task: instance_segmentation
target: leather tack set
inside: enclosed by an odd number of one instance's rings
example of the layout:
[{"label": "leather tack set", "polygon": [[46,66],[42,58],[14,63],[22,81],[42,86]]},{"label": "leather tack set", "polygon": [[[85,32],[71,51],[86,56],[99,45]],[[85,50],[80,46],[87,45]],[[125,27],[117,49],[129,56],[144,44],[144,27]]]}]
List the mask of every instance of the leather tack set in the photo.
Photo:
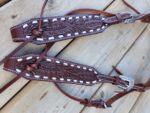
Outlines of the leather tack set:
[{"label": "leather tack set", "polygon": [[[73,39],[95,34],[104,32],[108,27],[113,25],[122,23],[129,24],[134,22],[139,21],[146,23],[150,23],[150,14],[142,14],[130,5],[125,1],[123,0],[124,4],[125,4],[138,14],[133,15],[129,13],[122,13],[114,14],[102,11],[91,9],[81,9],[75,10],[63,16],[47,17],[43,17],[43,12],[48,0],[45,0],[42,8],[40,18],[34,18],[15,26],[10,29],[11,34],[14,42],[24,42],[1,61],[0,64],[4,64],[4,70],[11,72],[17,75],[15,78],[0,89],[0,93],[1,93],[14,83],[20,78],[22,77],[28,80],[33,80],[49,82],[54,82],[57,88],[64,94],[73,100],[78,101],[82,104],[89,107],[104,108],[111,107],[112,103],[124,96],[134,91],[143,92],[150,88],[150,81],[144,84],[142,83],[135,83],[133,79],[125,76],[115,67],[112,68],[121,76],[115,76],[105,75],[99,72],[92,67],[68,61],[54,57],[46,56],[47,53],[54,43],[60,41],[69,39]],[[81,85],[92,86],[96,84],[103,83],[110,83],[117,86],[122,87],[123,91],[118,93],[106,101],[99,99],[100,100],[83,99],[73,96],[64,91],[60,86],[61,84],[58,85],[58,83],[63,83]],[[33,43],[39,45],[45,44],[44,51],[40,54],[28,54],[20,56],[16,56],[15,54],[28,43]]]}]

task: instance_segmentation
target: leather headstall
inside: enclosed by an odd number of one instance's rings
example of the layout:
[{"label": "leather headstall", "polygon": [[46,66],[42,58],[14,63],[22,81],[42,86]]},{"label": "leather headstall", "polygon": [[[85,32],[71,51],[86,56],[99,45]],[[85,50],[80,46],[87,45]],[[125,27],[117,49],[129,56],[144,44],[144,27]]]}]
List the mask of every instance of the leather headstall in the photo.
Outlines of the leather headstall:
[{"label": "leather headstall", "polygon": [[[150,14],[142,14],[130,5],[125,1],[123,0],[124,4],[125,4],[138,14],[134,15],[130,13],[123,13],[113,14],[108,12],[91,9],[80,9],[70,12],[64,16],[46,17],[43,18],[43,12],[48,0],[45,0],[41,12],[40,18],[34,18],[23,23],[15,26],[10,29],[12,36],[14,42],[23,42],[22,44],[1,61],[0,64],[4,63],[4,70],[11,72],[18,76],[11,81],[2,88],[0,89],[0,93],[7,89],[10,85],[14,83],[21,77],[22,77],[28,80],[34,80],[41,81],[54,82],[57,88],[64,94],[70,98],[77,101],[86,106],[92,107],[103,108],[111,107],[111,104],[120,98],[133,91],[144,92],[145,90],[150,88],[150,80],[145,84],[139,84],[135,83],[133,79],[122,75],[120,71],[114,67],[113,68],[120,76],[114,76],[106,75],[102,74],[92,67],[68,61],[54,57],[46,56],[48,50],[52,47],[55,42],[70,39],[72,39],[104,32],[109,26],[121,23],[125,23],[127,24],[132,23],[138,20],[145,23],[150,23]],[[71,95],[65,92],[57,83],[62,83],[82,85],[90,86],[101,83],[110,83],[117,86],[122,87],[123,91],[117,94],[106,101],[99,99],[101,100],[82,99]],[[39,45],[46,44],[44,51],[40,54],[30,54],[19,56],[14,56],[20,49],[24,47],[28,43],[33,43]]]}]

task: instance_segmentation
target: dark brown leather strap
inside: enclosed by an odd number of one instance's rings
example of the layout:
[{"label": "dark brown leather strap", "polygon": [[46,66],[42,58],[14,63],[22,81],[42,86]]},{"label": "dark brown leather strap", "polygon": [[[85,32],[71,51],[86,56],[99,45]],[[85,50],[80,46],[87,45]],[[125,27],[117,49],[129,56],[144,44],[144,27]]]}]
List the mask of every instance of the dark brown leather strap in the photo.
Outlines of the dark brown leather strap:
[{"label": "dark brown leather strap", "polygon": [[[10,71],[26,78],[26,79],[33,80],[39,80],[56,82],[65,83],[69,83],[85,85],[93,85],[99,83],[111,83],[115,85],[117,85],[127,90],[125,91],[127,92],[122,92],[114,96],[107,101],[106,102],[100,99],[101,100],[95,100],[81,99],[70,95],[64,91],[56,84],[56,85],[60,91],[70,98],[80,102],[82,104],[91,107],[95,107],[102,108],[111,107],[111,104],[123,96],[133,91],[138,91],[142,92],[146,89],[144,88],[149,88],[149,83],[146,85],[138,84],[134,85],[133,81],[122,76],[118,77],[114,77],[101,74],[98,73],[94,68],[87,66],[86,66],[63,60],[50,57],[46,57],[44,56],[46,52],[45,52],[40,57],[36,55],[25,56],[19,57],[12,57],[8,59],[4,66],[5,70]],[[117,73],[121,74],[121,72],[114,67]],[[38,65],[33,65],[37,63],[38,62]],[[30,65],[29,69],[28,70],[29,63]],[[83,76],[86,75],[86,77]],[[39,59],[41,60],[37,60],[38,59]]]},{"label": "dark brown leather strap", "polygon": [[[123,0],[122,0],[125,5],[131,9],[136,13],[140,16],[138,17],[142,17],[140,18],[141,22],[148,23],[150,23],[150,14],[141,14],[140,11],[139,11],[129,4],[127,1]],[[133,20],[133,22],[134,22],[134,21]]]},{"label": "dark brown leather strap", "polygon": [[[78,37],[90,35],[103,32],[108,26],[115,24],[122,23],[120,22],[131,23],[137,21],[135,20],[140,20],[143,22],[149,23],[150,21],[150,14],[140,14],[136,16],[133,16],[129,13],[127,13],[121,14],[120,13],[112,16],[104,16],[96,14],[85,14],[66,16],[51,17],[43,18],[44,19],[38,18],[32,19],[19,25],[12,27],[11,30],[12,37],[14,42],[20,42],[28,40],[33,37],[37,37],[32,40],[32,43],[38,44],[42,44],[54,42],[63,40],[76,38]],[[81,9],[76,11],[82,11],[84,9]],[[74,10],[71,14],[76,12]],[[113,14],[109,14],[105,13],[108,15],[112,15]],[[101,11],[98,13],[102,13]],[[40,30],[39,28],[40,25]]]},{"label": "dark brown leather strap", "polygon": [[123,0],[121,1],[128,7],[134,11],[135,13],[140,14],[142,14],[140,12],[128,3],[127,1]]},{"label": "dark brown leather strap", "polygon": [[3,86],[0,90],[0,94],[6,90],[8,88],[14,83],[21,78],[17,76],[17,77],[14,78],[9,82]]},{"label": "dark brown leather strap", "polygon": [[28,40],[21,44],[14,50],[4,58],[0,61],[0,65],[2,65],[7,59],[15,54],[22,48],[26,45],[31,41],[34,39],[32,38]]},{"label": "dark brown leather strap", "polygon": [[143,21],[149,19],[149,15],[143,15],[133,16],[129,13],[125,13],[123,14],[118,14],[114,16],[110,16],[108,17],[95,14],[84,14],[67,16],[63,16],[44,18],[42,19],[42,23],[41,32],[37,31],[38,24],[41,19],[35,18],[16,26],[11,28],[11,32],[13,40],[13,41],[18,42],[20,42],[28,40],[33,37],[37,37],[32,40],[32,43],[38,44],[42,44],[54,42],[63,40],[76,38],[78,37],[90,35],[103,32],[107,27],[113,24],[117,24],[121,22],[129,23],[134,22],[137,20],[141,20]]},{"label": "dark brown leather strap", "polygon": [[4,69],[11,72],[16,74],[29,80],[38,80],[54,82],[65,83],[75,84],[86,85],[92,85],[100,83],[110,83],[122,86],[122,87],[126,87],[126,84],[128,84],[120,79],[121,78],[115,77],[107,76],[99,73],[93,68],[92,67],[79,64],[67,61],[64,60],[51,57],[47,57],[46,58],[45,53],[44,53],[39,56],[40,55],[32,55],[34,54],[17,57],[12,57],[7,60],[4,65]]},{"label": "dark brown leather strap", "polygon": [[96,100],[86,99],[82,99],[71,95],[64,91],[61,87],[61,86],[56,83],[55,84],[58,89],[65,95],[70,98],[76,101],[81,102],[79,103],[89,107],[104,108],[111,107],[113,103],[122,97],[134,91],[143,92],[148,89],[150,89],[150,80],[145,84],[134,84],[130,90],[127,90],[123,89],[125,90],[121,92],[117,92],[119,93],[113,96],[109,99],[107,101],[101,100],[103,99]]},{"label": "dark brown leather strap", "polygon": [[[14,41],[25,41],[25,43],[23,44],[7,56],[7,57],[0,61],[0,65],[4,62],[6,58],[7,58],[19,50],[29,42],[33,41],[31,42],[38,44],[40,44],[54,42],[71,38],[75,38],[76,37],[88,35],[96,33],[102,32],[109,26],[107,25],[118,23],[124,21],[122,22],[128,23],[133,22],[137,20],[141,20],[143,22],[149,23],[150,21],[150,14],[142,14],[141,13],[132,6],[129,4],[124,0],[122,0],[125,5],[126,5],[138,14],[140,14],[142,15],[134,16],[133,16],[129,14],[120,14],[114,15],[114,14],[103,11],[96,10],[92,9],[81,9],[75,10],[71,12],[70,11],[67,15],[79,13],[83,13],[88,12],[93,13],[96,17],[102,15],[104,15],[104,17],[101,17],[102,23],[100,22],[100,24],[96,30],[96,27],[94,32],[94,27],[94,26],[98,25],[98,22],[100,21],[95,22],[90,22],[90,24],[96,23],[95,24],[91,26],[90,25],[87,27],[91,28],[92,27],[93,29],[89,29],[88,31],[84,30],[86,31],[83,30],[81,34],[77,31],[76,33],[73,29],[74,33],[73,34],[69,33],[65,34],[68,36],[66,36],[63,34],[65,33],[57,34],[61,32],[58,30],[55,35],[56,35],[56,38],[52,36],[48,37],[49,36],[43,36],[48,38],[46,40],[43,38],[37,38],[43,34],[43,30],[42,26],[44,26],[43,23],[48,21],[44,19],[43,18],[43,13],[46,5],[48,1],[49,0],[45,0],[43,5],[42,8],[41,12],[40,17],[41,18],[37,19],[39,21],[30,20],[32,24],[36,24],[36,29],[31,29],[26,33],[24,35],[24,30],[23,32],[22,28],[17,28],[13,27],[11,32],[14,39]],[[24,27],[27,27],[29,25],[25,24],[24,25]],[[74,28],[78,29],[78,27],[74,26]],[[83,16],[83,20],[84,18],[86,16]],[[111,18],[106,18],[106,17],[110,17]],[[59,26],[59,25],[56,24],[56,26]],[[54,20],[57,18],[53,18]],[[86,27],[86,26],[87,25],[83,26]],[[54,30],[50,31],[53,32],[53,31]],[[62,32],[64,32],[63,29]],[[29,32],[30,35],[28,35]],[[23,28],[23,25],[21,25],[22,26]],[[65,30],[68,28],[64,29]],[[90,16],[89,14],[88,16]],[[75,17],[77,17],[76,15]],[[53,25],[55,26],[55,24]],[[98,15],[95,15],[96,14]],[[68,18],[69,20],[69,17]],[[81,30],[80,31],[81,33]],[[30,36],[31,35],[33,36]],[[48,40],[50,41],[47,41]]]},{"label": "dark brown leather strap", "polygon": [[[102,32],[108,27],[108,24],[104,22],[105,17],[99,16],[101,15],[91,14],[83,14],[81,15],[62,16],[57,17],[43,18],[42,21],[43,22],[42,29],[43,29],[42,34],[38,35],[37,36],[35,31],[36,31],[39,20],[38,18],[30,20],[24,23],[11,28],[11,32],[13,40],[13,41],[18,42],[20,42],[28,40],[33,37],[36,36],[36,38],[31,42],[37,44],[42,44],[54,42],[63,40],[76,38],[78,37],[90,35]],[[116,21],[115,19],[114,21]]]},{"label": "dark brown leather strap", "polygon": [[[53,43],[49,44],[46,45],[44,50],[41,54],[39,58],[40,59],[37,59],[35,63],[30,66],[27,66],[27,68],[29,71],[33,70],[38,67],[38,66],[40,62],[47,53],[50,48],[52,47]],[[20,79],[20,76],[16,76],[16,77],[6,84],[0,89],[0,94],[3,92],[18,80]],[[9,57],[5,59],[4,62],[8,62],[6,61],[11,57]],[[12,52],[12,56],[16,55],[15,54],[15,52]],[[16,51],[17,51],[17,50],[16,49]],[[21,73],[20,72],[20,74],[21,74]]]},{"label": "dark brown leather strap", "polygon": [[[146,22],[149,23],[150,21],[150,14],[144,15],[146,14],[144,14],[137,16],[133,16],[129,14],[118,14],[115,16],[114,14],[102,11],[100,11],[92,9],[83,9],[75,10],[69,13],[68,12],[68,16],[70,14],[83,13],[87,12],[94,13],[94,14],[96,17],[97,19],[97,16],[100,17],[99,15],[95,15],[96,14],[106,15],[105,16],[100,18],[102,22],[101,23],[99,19],[97,22],[93,20],[94,21],[88,22],[89,28],[93,28],[93,29],[83,30],[87,27],[85,23],[85,27],[84,25],[80,25],[80,21],[78,27],[74,26],[73,28],[74,28],[78,29],[82,26],[83,28],[76,32],[72,29],[70,33],[64,33],[67,29],[71,29],[72,27],[71,25],[69,28],[63,29],[59,31],[60,28],[55,27],[53,28],[58,29],[55,34],[53,29],[52,31],[53,33],[50,34],[51,36],[49,36],[45,33],[47,36],[43,36],[48,38],[44,39],[46,38],[37,38],[43,34],[43,30],[42,26],[43,22],[47,22],[47,19],[42,19],[43,15],[44,9],[48,0],[45,0],[41,11],[40,18],[39,17],[38,21],[34,20],[30,20],[31,25],[32,24],[36,24],[35,27],[37,26],[37,29],[34,29],[34,27],[29,30],[28,29],[28,33],[23,32],[22,28],[19,28],[13,27],[11,32],[14,39],[14,41],[27,41],[15,50],[15,52],[22,48],[23,46],[32,41],[33,43],[40,44],[54,42],[71,38],[76,38],[76,37],[89,35],[97,33],[102,32],[108,27],[108,25],[117,23],[122,22],[128,23],[133,22],[137,20],[141,19],[142,22]],[[139,12],[124,0],[123,1],[126,5],[137,13],[140,14]],[[4,58],[0,63],[1,65],[5,60],[6,58]],[[57,23],[53,25],[55,26],[59,26],[59,24]],[[25,24],[24,23],[24,27],[26,27],[29,25]],[[7,56],[7,57],[11,56],[14,52],[11,53],[11,54]],[[89,24],[89,22],[93,25],[91,27]],[[84,16],[82,15],[83,19],[85,16],[84,14]],[[60,17],[64,19],[66,17]],[[106,18],[107,17],[109,17],[110,15],[110,18]],[[94,25],[96,28],[94,29]],[[30,36],[31,34],[33,36]],[[57,37],[54,37],[54,34],[55,36]],[[90,16],[92,15],[87,15]],[[75,18],[77,17],[76,15]],[[27,32],[26,29],[25,31]],[[74,31],[73,33],[71,32]],[[55,17],[54,19],[56,19]],[[30,35],[28,35],[29,33]],[[68,18],[69,20],[69,17]],[[46,25],[47,27],[47,24]],[[59,34],[60,33],[62,34]]]},{"label": "dark brown leather strap", "polygon": [[[12,57],[8,59],[4,66],[5,70],[12,72],[24,77],[29,80],[38,80],[56,82],[63,83],[67,83],[85,85],[93,85],[99,83],[111,83],[118,86],[119,86],[126,90],[114,96],[105,102],[102,100],[92,100],[76,98],[77,97],[72,96],[65,92],[56,84],[56,85],[60,90],[62,92],[67,96],[75,100],[80,102],[80,103],[90,107],[94,107],[103,108],[110,107],[113,102],[131,92],[136,91],[142,92],[150,88],[150,82],[147,82],[147,84],[134,84],[133,80],[125,78],[126,77],[122,76],[117,77],[104,75],[97,72],[94,68],[87,66],[63,60],[50,57],[46,57],[44,56],[46,52],[44,52],[40,57],[37,55],[28,55],[20,57]],[[113,67],[116,71],[118,74],[122,74],[121,72],[114,67]],[[38,61],[38,65],[35,66],[34,63],[35,65]],[[41,60],[36,60],[39,59]],[[85,75],[86,77],[83,76]]]},{"label": "dark brown leather strap", "polygon": [[100,10],[92,9],[76,9],[78,10],[74,10],[68,13],[67,15],[71,15],[80,14],[91,14],[89,13],[93,14],[102,15],[107,17],[111,16],[115,16],[115,14],[104,11]]},{"label": "dark brown leather strap", "polygon": [[[0,61],[0,65],[1,65],[5,62],[8,60],[6,59],[8,59],[12,56],[13,56],[21,49],[35,38],[34,36],[33,38],[31,38],[28,40],[27,40],[19,46],[8,55]],[[38,26],[38,30],[36,31],[34,31],[36,35],[37,35],[41,34],[42,30],[41,28],[42,26],[42,18],[44,10],[45,7],[48,1],[49,0],[45,0],[43,4],[42,9],[40,15],[39,23]],[[12,80],[6,84],[0,89],[0,93],[4,92],[6,89],[18,80],[21,78],[17,76],[18,77],[16,77]],[[33,64],[31,68],[35,68],[38,64],[42,58],[42,55],[44,56],[47,52],[49,48],[50,49],[53,44],[53,43],[50,44],[46,44],[44,52],[42,53],[41,58],[37,60],[37,61],[34,65]]]},{"label": "dark brown leather strap", "polygon": [[[32,42],[32,41],[35,37],[40,35],[42,31],[42,19],[44,10],[46,5],[48,1],[49,0],[45,0],[43,4],[42,9],[40,15],[38,26],[38,28],[35,32],[35,30],[33,31],[35,35],[29,39],[24,41],[24,43],[23,43],[14,50],[8,55],[3,59],[0,61],[0,65],[2,65],[7,59],[15,54],[26,45],[30,42]],[[20,34],[21,34],[21,33],[20,32]]]},{"label": "dark brown leather strap", "polygon": [[[14,41],[26,41],[22,45],[4,59],[2,62],[5,62],[4,69],[8,71],[12,72],[20,76],[15,78],[0,90],[0,93],[10,86],[13,83],[19,79],[19,77],[23,77],[29,80],[39,80],[52,82],[73,84],[86,85],[93,85],[99,83],[110,83],[119,86],[125,90],[119,93],[106,101],[101,100],[95,100],[81,99],[70,95],[61,89],[57,83],[56,85],[59,90],[67,96],[75,100],[80,102],[82,104],[90,107],[91,106],[102,108],[110,107],[112,103],[129,93],[136,91],[142,92],[150,88],[150,80],[145,84],[134,84],[134,81],[124,76],[110,76],[99,73],[94,68],[87,66],[71,62],[60,59],[45,56],[48,50],[53,44],[47,45],[45,51],[40,55],[34,55],[34,54],[17,57],[13,56],[17,51],[31,41],[36,44],[44,44],[54,42],[71,38],[75,38],[80,36],[84,36],[98,33],[103,31],[109,26],[113,24],[117,24],[121,22],[129,23],[133,22],[137,20],[141,20],[143,22],[150,23],[150,14],[141,14],[134,8],[125,1],[123,1],[126,5],[140,15],[133,16],[129,13],[123,14],[117,14],[115,15],[107,12],[88,9],[80,9],[67,14],[74,14],[80,12],[82,13],[89,12],[93,14],[83,14],[71,16],[64,16],[48,18],[42,18],[45,6],[48,0],[45,0],[41,13],[40,18],[30,20],[26,22],[15,27],[11,28],[11,32],[14,39]],[[120,71],[114,68],[118,74],[122,74]]]}]

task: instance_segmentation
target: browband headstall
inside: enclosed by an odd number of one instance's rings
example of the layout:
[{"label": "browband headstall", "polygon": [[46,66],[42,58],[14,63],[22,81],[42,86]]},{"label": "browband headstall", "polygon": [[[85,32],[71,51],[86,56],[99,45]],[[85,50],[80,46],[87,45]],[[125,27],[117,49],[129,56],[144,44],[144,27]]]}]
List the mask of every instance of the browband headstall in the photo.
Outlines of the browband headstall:
[{"label": "browband headstall", "polygon": [[12,28],[11,27],[11,32],[13,39],[13,41],[25,41],[31,38],[32,37],[36,37],[33,41],[33,43],[38,44],[42,44],[59,41],[73,38],[78,37],[89,35],[95,33],[95,34],[98,33],[102,32],[107,28],[108,24],[106,24],[103,20],[105,19],[102,16],[93,14],[89,15],[88,14],[86,15],[77,15],[56,17],[44,18],[42,20],[43,24],[42,25],[42,32],[39,36],[39,34],[37,34],[36,30],[38,30],[38,24],[39,19],[32,19],[24,23],[19,25]]},{"label": "browband headstall", "polygon": [[[39,57],[40,56],[31,54],[32,55],[28,55],[17,57],[12,57],[7,60],[4,65],[4,69],[7,71],[13,72],[14,73],[29,80],[35,80],[44,81],[55,82],[72,84],[87,85],[92,85],[100,83],[111,83],[116,85],[120,85],[120,87],[124,87],[126,88],[129,84],[131,89],[131,87],[132,87],[130,83],[128,83],[128,81],[124,82],[122,78],[116,76],[116,77],[104,75],[99,73],[97,70],[89,66],[79,64],[56,58],[44,56],[36,68],[32,67],[39,58]],[[132,85],[134,84],[133,82]]]},{"label": "browband headstall", "polygon": [[29,80],[39,80],[46,81],[61,82],[78,84],[83,85],[90,85],[94,84],[99,83],[100,79],[97,78],[98,73],[96,70],[91,67],[75,63],[51,57],[43,57],[43,58],[40,62],[37,67],[32,70],[31,69],[30,67],[34,64],[39,57],[38,55],[32,55],[34,54],[30,55],[29,55],[17,57],[12,57],[7,60],[4,65],[4,69],[8,71],[10,71],[25,78]]},{"label": "browband headstall", "polygon": [[[135,84],[134,79],[123,76],[119,70],[114,67],[114,71],[115,70],[119,76],[114,76],[106,75],[99,73],[96,69],[89,66],[84,65],[60,59],[53,57],[46,56],[47,52],[54,43],[55,42],[64,40],[69,39],[73,39],[78,37],[90,35],[100,33],[110,26],[115,24],[124,23],[129,24],[127,23],[132,23],[138,20],[141,20],[141,22],[150,23],[150,14],[142,14],[130,5],[124,0],[122,0],[127,6],[137,13],[137,15],[132,15],[129,13],[124,13],[112,14],[107,12],[95,10],[87,9],[86,10],[82,9],[77,10],[69,13],[65,16],[47,17],[43,18],[43,14],[45,6],[48,0],[45,0],[41,12],[40,18],[34,18],[11,28],[11,32],[12,36],[14,42],[24,42],[22,44],[7,56],[7,57],[0,61],[0,64],[4,63],[4,70],[14,73],[18,76],[17,77],[0,89],[0,93],[1,93],[21,77],[30,80],[45,81],[50,82],[54,82],[57,88],[64,94],[70,98],[74,100],[78,101],[82,104],[91,107],[104,108],[111,107],[111,104],[120,98],[131,92],[135,91],[144,92],[145,90],[150,88],[150,80],[145,84]],[[100,83],[110,83],[118,86],[123,89],[123,91],[110,98],[106,102],[102,99],[98,100],[94,100],[82,99],[72,96],[64,91],[57,83],[62,83],[82,85],[91,86]],[[44,51],[40,55],[32,54],[15,57],[16,52],[26,45],[26,44],[30,42],[36,44],[46,44]],[[75,14],[81,11],[90,11],[96,14]]]},{"label": "browband headstall", "polygon": [[31,38],[35,38],[32,41],[32,43],[38,44],[42,44],[54,42],[68,39],[72,39],[78,37],[90,35],[100,33],[104,31],[105,29],[111,25],[120,23],[122,22],[127,23],[131,23],[142,18],[144,18],[143,21],[147,19],[145,16],[146,15],[133,16],[129,13],[125,13],[121,14],[116,14],[115,16],[111,16],[109,17],[101,15],[95,14],[86,14],[63,16],[42,18],[42,26],[41,28],[42,30],[39,34],[38,29],[39,18],[32,19],[16,26],[12,27],[11,30],[12,37],[14,42],[20,42],[28,40]]}]

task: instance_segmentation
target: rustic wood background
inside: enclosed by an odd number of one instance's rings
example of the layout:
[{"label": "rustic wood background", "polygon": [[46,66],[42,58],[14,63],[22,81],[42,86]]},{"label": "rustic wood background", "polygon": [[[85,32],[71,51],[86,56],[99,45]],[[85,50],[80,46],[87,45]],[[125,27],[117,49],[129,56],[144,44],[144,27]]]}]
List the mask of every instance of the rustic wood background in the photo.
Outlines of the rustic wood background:
[{"label": "rustic wood background", "polygon": [[[133,24],[123,24],[115,25],[109,28],[103,33],[85,37],[73,40],[68,40],[55,43],[55,44],[49,52],[48,55],[55,56],[71,61],[88,65],[94,67],[102,73],[114,75],[111,65],[115,65],[123,72],[125,76],[129,76],[134,78],[136,82],[146,82],[150,77],[149,73],[150,71],[150,28],[149,24],[145,24],[140,22],[137,22]],[[0,113],[150,113],[150,90],[143,93],[135,92],[124,97],[113,104],[112,108],[104,109],[89,108],[82,105],[66,97],[60,93],[53,83],[40,82],[36,81],[28,81],[22,78],[10,87],[4,92],[0,96]],[[0,8],[0,24],[1,28],[0,33],[1,38],[0,45],[1,45],[0,52],[0,59],[1,59],[19,45],[13,42],[12,41],[9,28],[13,26],[31,18],[40,16],[39,15],[43,1],[44,0],[13,0]],[[109,11],[114,13],[123,12],[133,12],[122,3],[121,0],[54,0],[49,0],[48,4],[45,11],[45,16],[63,15],[70,11],[74,9],[83,8],[92,8],[96,9]],[[73,95],[94,99],[99,98],[107,99],[114,94],[114,91],[118,91],[119,89],[109,84],[101,84],[91,87],[69,85],[65,85],[61,86],[68,91]],[[147,13],[150,12],[150,0],[128,0],[131,4],[143,13]],[[15,77],[15,75],[11,73],[2,70],[2,66],[1,65],[0,74],[0,87],[1,87]],[[20,54],[27,53],[35,51],[37,52],[41,50],[42,46],[38,47],[31,44],[29,44],[25,49],[21,50]]]},{"label": "rustic wood background", "polygon": [[0,0],[0,6],[1,6],[5,4],[11,0]]}]

